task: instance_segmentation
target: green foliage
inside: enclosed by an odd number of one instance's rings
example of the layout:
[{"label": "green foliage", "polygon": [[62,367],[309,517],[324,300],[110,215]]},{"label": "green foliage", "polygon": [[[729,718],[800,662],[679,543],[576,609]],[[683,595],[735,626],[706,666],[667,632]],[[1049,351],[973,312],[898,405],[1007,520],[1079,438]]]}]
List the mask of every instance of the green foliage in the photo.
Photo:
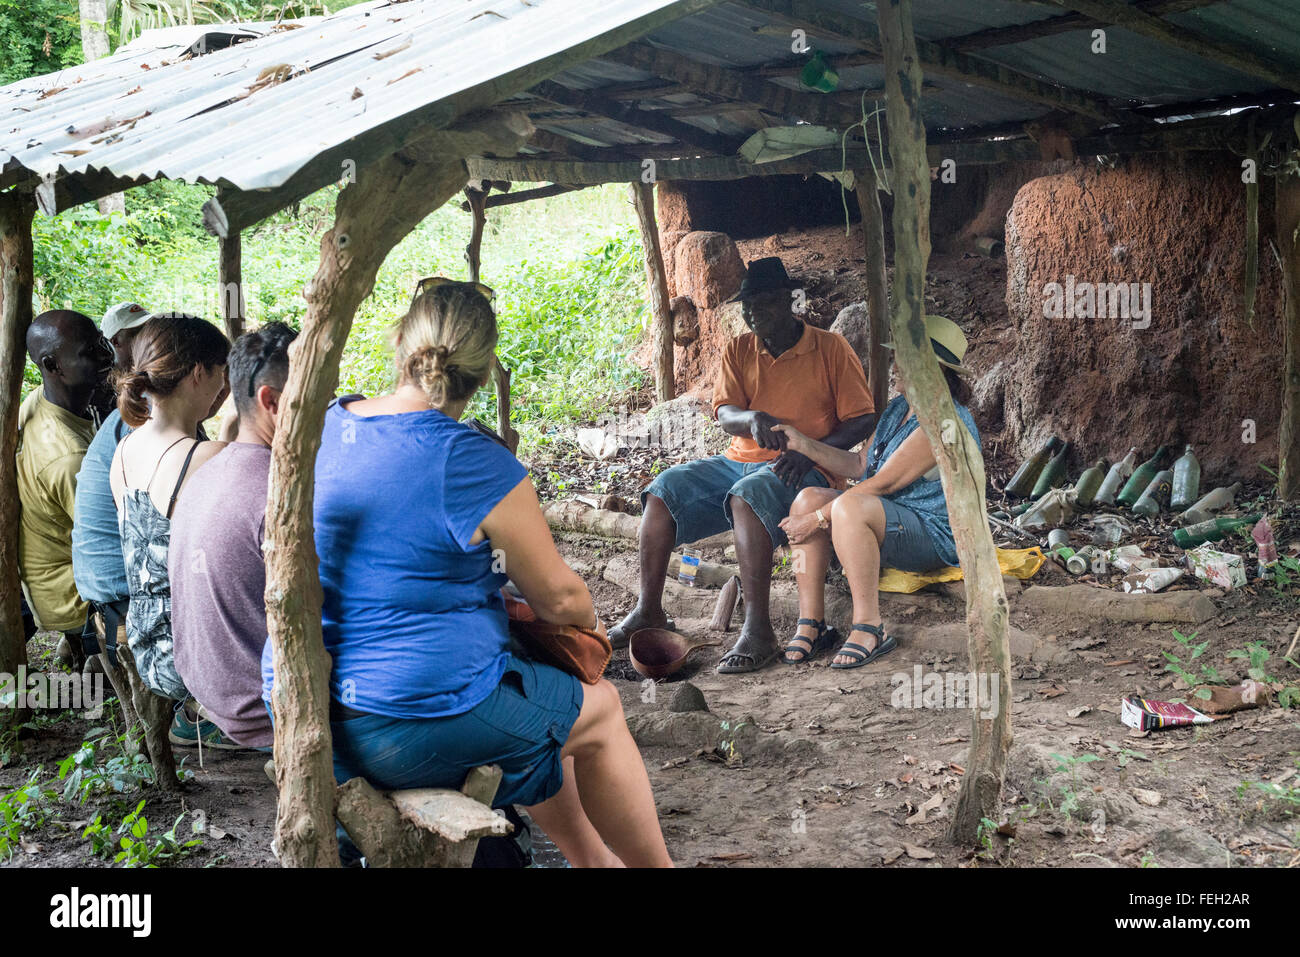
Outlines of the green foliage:
[{"label": "green foliage", "polygon": [[1295,596],[1295,586],[1300,585],[1300,559],[1288,555],[1281,557],[1267,569],[1268,580],[1275,597],[1281,598]]},{"label": "green foliage", "polygon": [[[1190,687],[1201,683],[1222,684],[1227,682],[1216,669],[1203,663],[1199,664],[1200,676],[1188,670],[1192,663],[1204,653],[1209,644],[1208,640],[1196,645],[1191,644],[1200,632],[1185,636],[1176,629],[1172,629],[1172,634],[1175,639],[1189,655],[1185,662],[1179,655],[1166,651],[1161,651],[1168,662],[1166,669],[1182,679]],[[1198,697],[1204,699],[1211,697],[1211,692],[1207,689],[1200,689],[1197,693]]]},{"label": "green foliage", "polygon": [[38,767],[31,771],[26,784],[0,797],[0,857],[7,859],[12,856],[14,848],[19,845],[22,833],[43,827],[48,817],[47,803],[57,798],[57,792],[43,788],[40,779],[43,769]]},{"label": "green foliage", "polygon": [[203,843],[199,837],[182,842],[175,833],[186,812],[178,816],[172,827],[150,844],[147,819],[142,813],[147,801],[141,800],[134,810],[125,816],[116,828],[110,829],[99,814],[85,830],[82,836],[91,842],[91,854],[106,860],[112,853],[114,862],[127,867],[155,868],[161,865],[174,864],[193,853]]},{"label": "green foliage", "polygon": [[[1246,673],[1248,677],[1256,681],[1276,686],[1281,685],[1277,692],[1279,705],[1285,708],[1291,708],[1300,702],[1300,688],[1285,684],[1279,679],[1268,674],[1267,664],[1272,655],[1262,641],[1255,641],[1246,645],[1245,649],[1235,649],[1228,652],[1226,657],[1230,659],[1245,659],[1247,663]],[[1286,660],[1295,666],[1295,661]]]},{"label": "green foliage", "polygon": [[1078,756],[1065,756],[1055,753],[1051,753],[1051,757],[1057,762],[1054,771],[1058,773],[1067,772],[1071,776],[1068,784],[1061,785],[1062,801],[1058,811],[1069,819],[1078,808],[1079,802],[1077,769],[1079,765],[1090,763],[1100,760],[1099,756],[1091,753]]},{"label": "green foliage", "polygon": [[142,748],[129,752],[126,747],[127,736],[108,733],[83,743],[78,750],[64,759],[58,766],[58,779],[64,782],[63,800],[70,803],[75,800],[83,804],[92,795],[103,792],[128,793],[154,781],[154,772]]},{"label": "green foliage", "polygon": [[0,86],[29,77],[47,74],[81,62],[82,58],[78,5],[74,0],[0,0]]}]

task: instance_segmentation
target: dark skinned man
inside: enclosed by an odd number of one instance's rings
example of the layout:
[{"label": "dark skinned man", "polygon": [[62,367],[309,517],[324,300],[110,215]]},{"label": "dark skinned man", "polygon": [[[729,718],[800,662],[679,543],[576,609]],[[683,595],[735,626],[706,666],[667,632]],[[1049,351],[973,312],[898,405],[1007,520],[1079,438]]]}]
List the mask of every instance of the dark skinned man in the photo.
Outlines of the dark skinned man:
[{"label": "dark skinned man", "polygon": [[679,465],[662,473],[642,495],[643,517],[640,531],[641,593],[637,606],[608,634],[616,646],[624,644],[637,629],[669,626],[662,605],[662,590],[672,548],[724,531],[729,525],[734,529],[746,618],[738,642],[720,661],[719,673],[743,673],[761,669],[776,657],[778,644],[768,616],[772,550],[787,541],[779,525],[799,491],[811,485],[843,487],[815,468],[807,457],[786,448],[785,436],[771,427],[779,423],[804,423],[827,444],[848,450],[871,434],[877,417],[860,361],[843,337],[803,324],[794,313],[793,286],[779,257],[751,262],[740,291],[731,301],[740,302],[749,332],[734,339],[725,350],[713,401],[719,425],[734,438],[725,454]]},{"label": "dark skinned man", "polygon": [[83,314],[67,310],[47,311],[34,319],[25,338],[28,354],[42,376],[42,387],[29,395],[20,409],[17,472],[21,514],[18,549],[19,569],[27,602],[40,629],[65,633],[75,662],[81,664],[81,637],[88,607],[79,595],[73,577],[71,539],[77,471],[100,422],[94,399],[103,392],[114,354],[91,319]]}]

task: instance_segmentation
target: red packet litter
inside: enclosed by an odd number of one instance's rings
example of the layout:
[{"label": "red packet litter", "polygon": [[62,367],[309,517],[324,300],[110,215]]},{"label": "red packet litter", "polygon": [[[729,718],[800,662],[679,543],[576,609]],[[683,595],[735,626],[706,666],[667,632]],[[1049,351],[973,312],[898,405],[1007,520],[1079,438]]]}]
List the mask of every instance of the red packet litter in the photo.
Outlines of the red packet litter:
[{"label": "red packet litter", "polygon": [[1121,709],[1121,720],[1127,726],[1144,731],[1185,725],[1213,723],[1213,719],[1185,705],[1146,699],[1135,693],[1123,699]]}]

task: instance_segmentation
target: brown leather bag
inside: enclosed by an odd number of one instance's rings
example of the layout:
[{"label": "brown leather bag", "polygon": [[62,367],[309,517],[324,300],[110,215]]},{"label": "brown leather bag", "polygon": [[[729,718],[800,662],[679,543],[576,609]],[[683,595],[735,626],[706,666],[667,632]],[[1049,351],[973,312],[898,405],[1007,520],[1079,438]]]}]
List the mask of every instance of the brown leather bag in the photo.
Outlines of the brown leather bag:
[{"label": "brown leather bag", "polygon": [[595,630],[571,625],[557,625],[540,621],[531,607],[523,600],[503,591],[511,634],[522,644],[531,658],[569,673],[587,684],[595,684],[602,676],[612,657],[612,647],[607,636],[605,626],[598,620]]}]

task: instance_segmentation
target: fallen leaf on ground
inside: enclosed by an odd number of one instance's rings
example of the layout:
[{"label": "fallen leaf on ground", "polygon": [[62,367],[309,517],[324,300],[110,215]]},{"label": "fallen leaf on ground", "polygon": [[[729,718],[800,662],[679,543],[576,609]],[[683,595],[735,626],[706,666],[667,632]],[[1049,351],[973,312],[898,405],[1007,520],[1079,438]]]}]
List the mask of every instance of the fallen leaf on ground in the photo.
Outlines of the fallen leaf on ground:
[{"label": "fallen leaf on ground", "polygon": [[712,855],[708,859],[718,861],[735,861],[752,859],[753,855],[747,852],[726,852]]},{"label": "fallen leaf on ground", "polygon": [[927,813],[936,810],[941,806],[943,799],[942,794],[937,794],[919,807],[916,813],[903,821],[907,825],[917,825],[926,823]]},{"label": "fallen leaf on ground", "polygon": [[882,856],[882,860],[883,864],[888,865],[893,863],[905,854],[905,850],[901,847],[895,847],[887,851]]},{"label": "fallen leaf on ground", "polygon": [[1077,718],[1086,713],[1092,711],[1092,707],[1084,705],[1071,709],[1067,712],[1068,717],[1073,718]]},{"label": "fallen leaf on ground", "polygon": [[1142,804],[1151,807],[1159,806],[1162,801],[1162,794],[1158,791],[1140,788],[1131,788],[1131,792],[1136,800]]},{"label": "fallen leaf on ground", "polygon": [[928,860],[932,859],[936,856],[934,852],[924,848],[912,844],[904,843],[903,847],[908,857],[917,860]]}]

